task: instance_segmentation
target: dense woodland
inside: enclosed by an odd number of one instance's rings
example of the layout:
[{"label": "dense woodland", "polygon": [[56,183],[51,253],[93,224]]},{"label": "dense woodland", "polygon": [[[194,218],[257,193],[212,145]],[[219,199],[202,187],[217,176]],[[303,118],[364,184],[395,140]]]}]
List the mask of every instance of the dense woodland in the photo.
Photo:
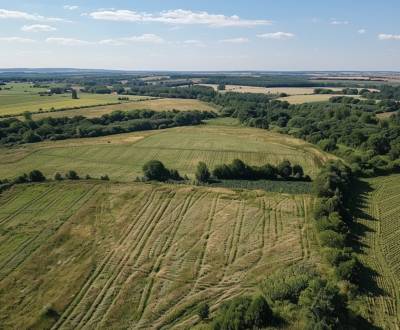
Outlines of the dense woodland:
[{"label": "dense woodland", "polygon": [[39,142],[45,140],[60,140],[72,138],[78,138],[102,136],[131,132],[158,129],[162,129],[179,126],[198,125],[204,120],[215,117],[215,113],[194,111],[190,112],[175,112],[171,111],[159,112],[148,110],[134,110],[126,112],[117,111],[102,116],[98,118],[88,118],[81,116],[56,118],[50,117],[38,120],[32,120],[29,115],[24,121],[16,118],[10,118],[0,121],[0,144],[10,145],[10,144]]}]

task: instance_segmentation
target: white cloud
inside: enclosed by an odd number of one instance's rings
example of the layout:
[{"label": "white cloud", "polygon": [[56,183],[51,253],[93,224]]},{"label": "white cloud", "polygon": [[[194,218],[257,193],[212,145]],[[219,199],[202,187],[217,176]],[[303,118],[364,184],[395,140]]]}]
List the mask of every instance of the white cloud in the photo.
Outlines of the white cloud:
[{"label": "white cloud", "polygon": [[144,34],[140,36],[135,36],[123,38],[120,39],[123,40],[131,42],[135,42],[152,43],[163,43],[164,41],[160,36],[153,34]]},{"label": "white cloud", "polygon": [[205,45],[202,41],[193,39],[188,39],[190,40],[185,40],[183,43],[183,44],[188,45],[190,45],[198,47],[205,47]]},{"label": "white cloud", "polygon": [[35,41],[35,40],[27,38],[15,37],[2,37],[1,36],[0,41],[5,42],[9,42],[26,43],[34,43]]},{"label": "white cloud", "polygon": [[54,27],[47,25],[37,24],[33,24],[35,25],[24,25],[21,29],[22,31],[27,32],[48,32],[54,31],[58,30]]},{"label": "white cloud", "polygon": [[273,33],[269,33],[261,34],[257,35],[257,37],[265,39],[284,40],[291,39],[295,37],[296,36],[292,33],[284,32],[277,32]]},{"label": "white cloud", "polygon": [[225,43],[227,43],[240,44],[249,42],[249,39],[241,37],[236,38],[226,39],[220,40],[220,42]]},{"label": "white cloud", "polygon": [[170,10],[155,14],[152,14],[127,10],[101,10],[93,12],[89,14],[93,19],[113,21],[138,22],[156,22],[177,25],[205,25],[215,27],[251,27],[263,25],[269,25],[273,23],[268,20],[249,20],[241,19],[238,15],[229,16],[214,14],[210,14],[204,11],[200,12],[195,12],[188,10],[176,9],[178,10]]},{"label": "white cloud", "polygon": [[130,43],[151,43],[158,44],[163,43],[166,41],[164,39],[157,35],[153,34],[142,34],[144,35],[136,36],[126,37],[111,39],[107,39],[101,40],[97,43],[101,45],[121,46],[126,45]]},{"label": "white cloud", "polygon": [[79,6],[73,5],[65,5],[62,7],[66,10],[72,10],[70,11],[74,10],[76,10],[80,7]]},{"label": "white cloud", "polygon": [[357,32],[360,34],[365,34],[367,32],[366,29],[359,29]]},{"label": "white cloud", "polygon": [[351,22],[344,20],[340,20],[332,19],[330,23],[332,25],[347,25]]},{"label": "white cloud", "polygon": [[24,12],[18,11],[13,11],[4,9],[0,9],[0,19],[19,19],[35,21],[54,21],[52,22],[61,21],[67,21],[63,19],[62,18],[46,17],[36,14],[32,14]]},{"label": "white cloud", "polygon": [[400,35],[386,34],[379,34],[378,37],[381,40],[400,40]]},{"label": "white cloud", "polygon": [[77,46],[93,44],[92,42],[87,41],[78,39],[70,38],[63,38],[59,37],[61,38],[47,38],[45,42],[50,43],[65,46]]},{"label": "white cloud", "polygon": [[103,39],[105,40],[101,40],[98,42],[101,46],[102,45],[119,46],[126,45],[126,43],[121,41],[117,39]]}]

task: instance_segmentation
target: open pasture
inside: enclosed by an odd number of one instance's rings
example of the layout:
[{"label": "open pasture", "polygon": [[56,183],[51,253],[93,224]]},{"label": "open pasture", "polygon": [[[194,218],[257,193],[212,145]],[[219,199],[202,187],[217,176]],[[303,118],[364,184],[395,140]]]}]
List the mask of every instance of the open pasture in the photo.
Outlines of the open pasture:
[{"label": "open pasture", "polygon": [[[54,94],[51,96],[41,96],[37,93],[46,91],[46,88],[35,88],[28,84],[10,84],[12,88],[9,90],[5,90],[10,85],[3,86],[0,92],[0,116],[7,115],[20,115],[26,111],[33,112],[54,110],[73,107],[93,106],[111,103],[119,103],[117,95],[107,95],[84,93],[78,93],[79,99],[72,99],[71,94]],[[134,100],[136,97],[132,97]]]},{"label": "open pasture", "polygon": [[324,102],[329,101],[330,98],[336,96],[343,96],[343,95],[323,94],[310,94],[308,95],[294,95],[286,97],[282,97],[278,100],[290,102],[288,103],[292,104],[300,104],[314,102]]},{"label": "open pasture", "polygon": [[157,159],[163,161],[166,166],[178,169],[182,175],[186,174],[193,177],[197,163],[203,160],[211,169],[216,165],[230,162],[237,157],[252,165],[261,165],[267,163],[277,164],[283,160],[287,160],[302,165],[307,175],[315,176],[323,164],[332,157],[304,141],[264,130],[251,128],[204,125],[192,127],[182,127],[164,130],[131,133],[97,138],[79,139],[60,141],[51,141],[26,145],[20,147],[0,149],[0,178],[10,178],[33,169],[38,169],[51,178],[56,172],[64,172],[73,169],[82,175],[89,174],[96,177],[107,174],[114,180],[131,181],[137,176],[142,175],[142,167],[148,160]]},{"label": "open pasture", "polygon": [[312,212],[313,198],[307,195],[289,195],[255,192],[238,193],[229,190],[198,187],[140,184],[117,184],[77,182],[17,186],[0,196],[0,261],[2,266],[0,274],[0,322],[4,328],[55,329],[135,329],[172,327],[191,328],[199,321],[194,308],[201,302],[208,301],[212,312],[222,302],[240,294],[253,293],[260,281],[273,272],[294,263],[304,260],[317,261],[309,216]]},{"label": "open pasture", "polygon": [[195,110],[204,111],[217,111],[216,107],[208,103],[193,99],[176,99],[162,98],[152,99],[151,97],[141,96],[128,96],[134,101],[130,102],[124,102],[119,104],[102,106],[97,106],[88,108],[76,109],[46,113],[35,114],[32,118],[37,119],[48,117],[71,117],[81,115],[89,118],[101,116],[118,110],[123,111],[142,109],[147,109],[155,111],[169,111],[173,110],[184,111],[191,111]]},{"label": "open pasture", "polygon": [[[231,85],[225,85],[225,91],[229,92],[250,93],[273,94],[278,94],[284,93],[291,96],[298,95],[313,95],[315,87],[274,87],[270,88],[262,87],[251,86]],[[217,91],[218,85],[214,84],[201,84],[199,85],[211,87]],[[344,88],[342,88],[329,87],[325,89],[331,89],[335,91],[340,91]]]},{"label": "open pasture", "polygon": [[363,279],[363,287],[366,291],[363,297],[367,307],[365,317],[381,328],[386,329],[397,329],[400,325],[400,248],[399,244],[400,238],[400,218],[399,214],[400,208],[399,202],[400,198],[400,174],[367,180],[364,184],[364,190],[361,191],[362,201],[356,224],[355,230],[359,229],[360,245],[359,258],[367,268]]}]

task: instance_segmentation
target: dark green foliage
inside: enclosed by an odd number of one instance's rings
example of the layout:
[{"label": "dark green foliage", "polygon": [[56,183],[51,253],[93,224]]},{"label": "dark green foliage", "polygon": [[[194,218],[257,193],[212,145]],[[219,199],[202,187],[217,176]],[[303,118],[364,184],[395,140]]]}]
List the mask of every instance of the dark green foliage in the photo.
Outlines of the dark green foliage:
[{"label": "dark green foliage", "polygon": [[169,169],[165,167],[163,163],[157,160],[152,160],[143,165],[143,171],[145,180],[152,180],[157,181],[164,182],[168,180],[180,181],[183,180],[179,173],[176,169]]},{"label": "dark green foliage", "polygon": [[110,180],[108,175],[103,175],[105,176],[101,176],[100,179],[104,181],[109,181]]},{"label": "dark green foliage", "polygon": [[293,169],[290,162],[286,160],[277,165],[277,171],[280,176],[285,179],[288,179],[293,173]]},{"label": "dark green foliage", "polygon": [[61,181],[63,179],[62,176],[58,171],[54,176],[54,179],[57,181]]},{"label": "dark green foliage", "polygon": [[169,172],[169,178],[170,180],[179,181],[183,180],[183,179],[179,173],[178,170],[174,169],[170,169]]},{"label": "dark green foliage", "polygon": [[78,95],[76,90],[74,89],[72,89],[72,99],[78,99]]},{"label": "dark green foliage", "polygon": [[186,125],[197,125],[201,123],[203,119],[208,119],[217,116],[213,113],[195,111],[185,112],[167,111],[159,112],[148,110],[134,110],[130,111],[115,111],[97,118],[86,118],[82,116],[54,118],[50,117],[34,121],[30,120],[22,121],[16,118],[8,118],[0,122],[0,144],[32,143],[44,140],[59,140],[71,138],[79,138],[103,136],[145,130],[149,130]]},{"label": "dark green foliage", "polygon": [[310,282],[316,275],[315,271],[311,266],[300,264],[296,264],[294,265],[280,270],[274,273],[262,282],[261,287],[264,296],[267,297],[270,302],[283,301],[289,301],[294,304],[297,304],[301,292],[307,288]]},{"label": "dark green foliage", "polygon": [[25,183],[29,182],[29,178],[27,174],[25,172],[24,174],[17,177],[14,181],[14,183],[19,184]]},{"label": "dark green foliage", "polygon": [[[223,180],[275,180],[279,179],[286,180],[297,180],[308,181],[309,177],[305,178],[303,168],[299,165],[292,167],[290,161],[284,161],[276,167],[270,164],[266,164],[260,167],[248,165],[241,160],[236,159],[230,164],[225,164],[216,166],[213,171],[213,176],[218,179]],[[295,167],[296,171],[293,171]]]},{"label": "dark green foliage", "polygon": [[197,313],[198,315],[201,320],[205,320],[209,318],[209,305],[206,303],[202,303],[198,306]]},{"label": "dark green foliage", "polygon": [[241,297],[235,298],[230,301],[226,302],[220,307],[219,311],[212,324],[212,329],[219,330],[237,330],[257,328],[263,328],[272,323],[272,312],[267,302],[261,295],[252,299],[249,297]]},{"label": "dark green foliage", "polygon": [[157,160],[152,160],[148,162],[143,166],[143,170],[144,176],[149,180],[162,181],[167,181],[170,177],[170,171],[165,167],[163,163]]},{"label": "dark green foliage", "polygon": [[197,166],[196,172],[195,175],[196,179],[201,182],[208,182],[210,178],[210,172],[207,166],[204,162],[199,162]]},{"label": "dark green foliage", "polygon": [[67,179],[72,180],[79,180],[79,177],[76,171],[72,170],[71,170],[67,172],[65,176]]},{"label": "dark green foliage", "polygon": [[332,230],[326,230],[319,233],[319,237],[321,245],[323,246],[342,249],[345,245],[345,236]]},{"label": "dark green foliage", "polygon": [[30,172],[28,176],[30,182],[42,182],[46,180],[46,179],[42,172],[38,170],[34,170]]},{"label": "dark green foliage", "polygon": [[306,329],[315,330],[327,330],[346,329],[346,317],[345,304],[336,287],[332,284],[319,280],[313,280],[307,289],[302,292],[299,299],[299,303],[303,307]]},{"label": "dark green foliage", "polygon": [[271,309],[264,297],[260,296],[256,296],[252,301],[246,313],[246,317],[245,318],[247,323],[249,327],[256,328],[262,328],[267,325],[271,324],[273,318],[273,314]]}]

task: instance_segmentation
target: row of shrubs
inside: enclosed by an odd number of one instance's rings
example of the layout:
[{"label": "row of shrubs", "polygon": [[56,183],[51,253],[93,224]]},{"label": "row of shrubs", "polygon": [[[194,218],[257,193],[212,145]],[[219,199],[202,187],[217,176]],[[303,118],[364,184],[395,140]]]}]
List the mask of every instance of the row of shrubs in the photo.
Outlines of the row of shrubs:
[{"label": "row of shrubs", "polygon": [[[208,182],[215,179],[222,180],[288,180],[311,181],[311,179],[308,175],[304,176],[303,168],[299,165],[292,166],[290,162],[286,160],[282,162],[277,166],[266,164],[262,166],[251,166],[236,158],[232,163],[228,164],[219,165],[215,167],[211,174],[210,170],[204,162],[199,162],[196,169],[195,176],[197,181],[202,182]],[[170,180],[176,181],[185,180],[176,169],[168,169],[160,160],[151,160],[143,166],[144,181],[159,181],[164,182]]]},{"label": "row of shrubs", "polygon": [[[6,186],[8,187],[14,184],[30,183],[34,183],[43,182],[48,180],[43,173],[39,170],[32,170],[31,172],[23,174],[19,176],[12,180],[4,179],[6,180],[0,180],[0,186]],[[76,171],[70,169],[64,176],[58,172],[54,175],[54,180],[61,181],[65,179],[70,180],[78,180],[83,179],[88,180],[93,179],[89,174],[82,178],[78,175]],[[100,180],[108,181],[109,179],[108,175],[100,176]]]},{"label": "row of shrubs", "polygon": [[340,162],[330,162],[324,168],[314,181],[314,189],[320,200],[315,209],[314,214],[319,240],[323,248],[323,254],[330,265],[334,267],[337,280],[344,280],[355,284],[358,277],[361,265],[351,249],[349,242],[349,223],[351,219],[350,215],[346,207],[346,202],[349,198],[350,188],[353,181],[352,171],[349,167]]},{"label": "row of shrubs", "polygon": [[279,179],[286,180],[294,180],[311,181],[311,179],[308,175],[304,176],[304,171],[302,167],[296,163],[293,167],[289,160],[285,160],[276,166],[267,163],[267,164],[260,166],[251,166],[236,158],[232,163],[228,164],[219,165],[215,167],[212,173],[214,177],[218,179],[255,180],[275,180]]}]

